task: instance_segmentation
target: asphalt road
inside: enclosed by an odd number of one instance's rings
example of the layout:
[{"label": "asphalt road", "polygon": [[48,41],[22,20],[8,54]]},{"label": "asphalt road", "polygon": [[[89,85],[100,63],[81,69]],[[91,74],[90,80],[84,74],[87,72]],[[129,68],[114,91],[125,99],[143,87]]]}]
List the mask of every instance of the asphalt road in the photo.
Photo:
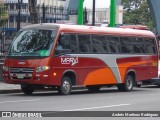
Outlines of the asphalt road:
[{"label": "asphalt road", "polygon": [[[51,112],[55,111],[59,113],[63,111],[160,111],[160,88],[159,88],[155,86],[149,86],[141,88],[136,88],[131,92],[118,92],[117,88],[104,88],[98,93],[90,93],[86,90],[76,90],[71,93],[71,95],[64,96],[56,94],[58,93],[56,92],[50,91],[40,92],[36,92],[32,95],[31,96],[27,96],[22,93],[2,94],[0,94],[0,111],[49,111]],[[150,118],[139,118],[141,120],[150,120]],[[123,120],[122,117],[120,118],[113,118],[119,120]],[[82,117],[78,118],[75,119],[77,120],[82,120]],[[151,118],[155,120],[160,118]],[[87,117],[88,120],[92,119],[89,117]],[[69,120],[74,118],[70,117],[72,118],[68,118]],[[56,118],[59,119],[64,119],[62,118]],[[136,118],[136,120],[138,120],[138,118]],[[92,113],[87,113],[90,114]],[[92,118],[95,119],[97,118]]]}]

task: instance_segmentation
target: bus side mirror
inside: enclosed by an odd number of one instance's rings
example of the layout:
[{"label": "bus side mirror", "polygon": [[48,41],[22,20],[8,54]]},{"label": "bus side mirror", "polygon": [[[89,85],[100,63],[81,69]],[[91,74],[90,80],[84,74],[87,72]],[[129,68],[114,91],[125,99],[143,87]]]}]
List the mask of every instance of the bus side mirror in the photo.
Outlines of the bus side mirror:
[{"label": "bus side mirror", "polygon": [[64,54],[71,53],[71,50],[69,49],[57,49],[56,47],[55,51],[55,55],[63,55]]}]

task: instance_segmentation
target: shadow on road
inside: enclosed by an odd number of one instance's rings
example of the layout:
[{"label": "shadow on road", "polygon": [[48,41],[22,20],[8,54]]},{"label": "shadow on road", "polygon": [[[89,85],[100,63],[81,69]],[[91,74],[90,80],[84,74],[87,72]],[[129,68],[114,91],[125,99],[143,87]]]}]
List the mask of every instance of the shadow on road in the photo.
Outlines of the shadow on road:
[{"label": "shadow on road", "polygon": [[[96,94],[100,94],[98,95],[103,94],[108,94],[108,95],[113,93],[116,94],[116,93],[121,94],[129,94],[134,93],[138,92],[136,93],[142,92],[149,91],[151,90],[147,88],[159,88],[156,86],[144,86],[140,88],[135,88],[130,92],[119,92],[117,88],[116,87],[106,88],[102,88],[99,92],[93,93],[89,91],[86,89],[81,89],[73,90],[69,96],[72,95],[70,96],[77,95],[83,95],[94,94],[92,95]],[[22,93],[14,94],[9,94],[14,96],[16,95],[17,96],[39,96],[43,97],[44,95],[44,97],[49,96],[66,96],[64,95],[59,95],[57,91],[36,91],[31,95],[26,95]]]}]

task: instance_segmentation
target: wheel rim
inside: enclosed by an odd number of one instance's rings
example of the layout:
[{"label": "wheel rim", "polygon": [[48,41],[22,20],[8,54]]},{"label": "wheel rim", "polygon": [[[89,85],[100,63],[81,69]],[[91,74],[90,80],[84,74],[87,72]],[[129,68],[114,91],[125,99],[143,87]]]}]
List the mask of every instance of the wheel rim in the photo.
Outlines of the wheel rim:
[{"label": "wheel rim", "polygon": [[126,81],[126,86],[129,90],[132,89],[133,84],[132,79],[133,78],[128,78]]},{"label": "wheel rim", "polygon": [[68,93],[70,91],[70,87],[71,87],[69,82],[68,81],[64,81],[63,84],[63,89],[65,93]]}]

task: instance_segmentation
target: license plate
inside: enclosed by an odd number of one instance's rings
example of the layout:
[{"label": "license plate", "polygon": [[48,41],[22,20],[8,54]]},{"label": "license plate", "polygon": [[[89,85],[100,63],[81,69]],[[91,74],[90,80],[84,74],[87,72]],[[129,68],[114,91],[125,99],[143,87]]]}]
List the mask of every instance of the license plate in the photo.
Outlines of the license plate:
[{"label": "license plate", "polygon": [[21,79],[25,77],[25,75],[23,74],[18,74],[18,76],[16,77]]}]

